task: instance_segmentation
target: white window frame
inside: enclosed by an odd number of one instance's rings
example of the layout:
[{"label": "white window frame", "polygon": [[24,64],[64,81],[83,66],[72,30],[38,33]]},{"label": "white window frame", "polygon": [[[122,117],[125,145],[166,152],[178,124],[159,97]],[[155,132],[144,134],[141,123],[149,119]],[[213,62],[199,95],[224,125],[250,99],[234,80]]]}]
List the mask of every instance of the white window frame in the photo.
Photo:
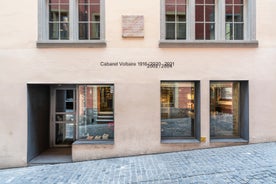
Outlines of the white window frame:
[{"label": "white window frame", "polygon": [[215,33],[215,40],[195,40],[195,0],[188,0],[187,7],[187,23],[186,40],[166,40],[166,26],[165,22],[166,18],[165,5],[165,0],[161,0],[161,13],[160,18],[161,22],[160,33],[160,43],[159,47],[258,47],[258,42],[256,39],[256,0],[244,0],[244,40],[226,40],[225,33],[225,0],[215,0],[215,26],[216,24]]},{"label": "white window frame", "polygon": [[48,12],[49,12],[48,0],[38,0],[38,36],[37,47],[41,48],[48,47],[104,47],[106,46],[105,39],[105,0],[100,0],[100,39],[98,40],[79,40],[78,35],[78,0],[69,0],[69,40],[50,40],[49,37],[49,26],[48,24],[49,20],[49,16]]}]

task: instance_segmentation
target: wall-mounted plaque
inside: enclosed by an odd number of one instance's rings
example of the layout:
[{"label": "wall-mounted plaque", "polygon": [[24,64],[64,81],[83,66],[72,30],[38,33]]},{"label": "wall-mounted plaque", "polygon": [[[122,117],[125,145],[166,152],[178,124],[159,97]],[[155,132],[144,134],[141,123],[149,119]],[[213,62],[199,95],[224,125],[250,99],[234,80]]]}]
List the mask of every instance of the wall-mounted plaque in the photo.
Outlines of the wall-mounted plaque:
[{"label": "wall-mounted plaque", "polygon": [[135,37],[142,38],[144,37],[144,16],[138,15],[123,15],[122,18],[122,37],[129,38]]}]

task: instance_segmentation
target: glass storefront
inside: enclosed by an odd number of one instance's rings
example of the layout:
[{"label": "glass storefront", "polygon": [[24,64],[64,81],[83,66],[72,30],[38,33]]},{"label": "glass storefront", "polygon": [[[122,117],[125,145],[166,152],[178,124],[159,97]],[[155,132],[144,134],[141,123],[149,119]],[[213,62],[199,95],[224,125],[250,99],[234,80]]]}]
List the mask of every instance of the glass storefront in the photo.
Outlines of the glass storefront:
[{"label": "glass storefront", "polygon": [[240,137],[240,107],[239,109],[240,103],[240,82],[211,82],[210,87],[210,134],[211,138],[233,138]]},{"label": "glass storefront", "polygon": [[79,139],[94,140],[114,140],[114,109],[113,105],[114,93],[114,85],[80,85],[78,88],[78,92],[79,98],[78,96],[79,107],[78,112],[79,116],[78,127],[78,135]]},{"label": "glass storefront", "polygon": [[161,82],[161,138],[164,139],[171,139],[169,138],[175,139],[188,138],[195,137],[195,82],[169,82]]}]

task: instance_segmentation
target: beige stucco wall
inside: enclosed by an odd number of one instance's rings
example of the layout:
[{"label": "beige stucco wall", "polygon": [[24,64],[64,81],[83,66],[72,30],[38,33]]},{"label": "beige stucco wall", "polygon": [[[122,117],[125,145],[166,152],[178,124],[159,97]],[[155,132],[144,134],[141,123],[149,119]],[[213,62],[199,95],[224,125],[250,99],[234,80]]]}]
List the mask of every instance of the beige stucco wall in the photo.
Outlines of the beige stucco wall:
[{"label": "beige stucco wall", "polygon": [[[275,121],[276,101],[276,73],[276,67],[274,63],[276,59],[276,26],[272,24],[275,16],[276,0],[257,0],[257,38],[259,42],[259,48],[241,49],[220,48],[184,49],[158,49],[160,30],[160,5],[159,0],[126,1],[128,0],[106,1],[106,48],[90,49],[37,49],[35,45],[37,38],[37,0],[23,0],[18,2],[6,1],[0,8],[0,71],[1,95],[0,118],[0,168],[22,166],[27,165],[27,83],[99,83],[111,82],[115,84],[115,144],[111,146],[76,146],[73,152],[73,159],[78,160],[95,158],[171,151],[213,146],[209,144],[209,80],[249,80],[250,108],[250,143],[276,141],[276,125]],[[199,144],[160,144],[160,80],[200,80],[201,88],[201,136],[207,137],[207,142]],[[144,15],[145,25],[145,39],[122,39],[121,34],[121,15]],[[175,61],[175,67],[171,69],[147,69],[143,67],[106,67],[100,66],[100,62],[126,61],[161,61]]]}]

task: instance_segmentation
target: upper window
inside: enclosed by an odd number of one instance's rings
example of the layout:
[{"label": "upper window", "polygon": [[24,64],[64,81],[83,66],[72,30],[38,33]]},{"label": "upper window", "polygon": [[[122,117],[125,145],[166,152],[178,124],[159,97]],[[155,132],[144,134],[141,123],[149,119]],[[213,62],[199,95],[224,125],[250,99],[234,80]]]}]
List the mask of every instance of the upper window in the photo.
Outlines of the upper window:
[{"label": "upper window", "polygon": [[48,3],[49,9],[49,17],[48,21],[49,35],[49,40],[68,40],[69,38],[69,29],[70,25],[69,20],[69,0],[49,0],[49,5]]},{"label": "upper window", "polygon": [[57,43],[90,43],[102,41],[104,40],[104,0],[40,0],[39,23],[39,39],[38,43],[44,42]]},{"label": "upper window", "polygon": [[182,39],[186,39],[186,0],[166,0],[166,8],[165,6],[166,12],[166,39],[177,39],[181,40]]},{"label": "upper window", "polygon": [[162,5],[161,14],[161,40],[177,40],[196,41],[210,40],[219,41],[251,41],[255,39],[255,0],[161,0]]},{"label": "upper window", "polygon": [[225,21],[225,38],[228,40],[243,40],[244,38],[244,1],[242,0],[226,0]]},{"label": "upper window", "polygon": [[215,1],[213,0],[196,0],[195,9],[195,39],[198,40],[214,40],[215,38]]}]

